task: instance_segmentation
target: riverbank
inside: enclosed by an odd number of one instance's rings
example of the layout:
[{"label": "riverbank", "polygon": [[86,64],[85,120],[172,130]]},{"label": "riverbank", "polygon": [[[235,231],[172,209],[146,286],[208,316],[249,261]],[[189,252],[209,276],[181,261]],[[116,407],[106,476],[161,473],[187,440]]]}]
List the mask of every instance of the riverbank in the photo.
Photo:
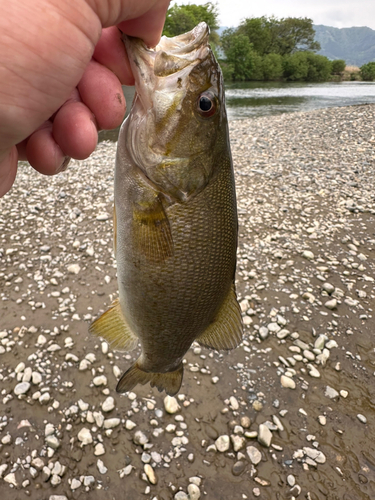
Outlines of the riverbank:
[{"label": "riverbank", "polygon": [[13,190],[0,201],[0,340],[1,379],[0,424],[0,490],[9,500],[26,498],[55,500],[115,498],[175,500],[206,498],[210,500],[299,497],[314,500],[340,498],[370,500],[375,490],[375,356],[374,352],[375,208],[375,104],[235,121],[229,122],[237,185],[240,233],[237,284],[247,332],[242,346],[226,355],[193,346],[186,357],[184,384],[173,409],[158,392],[145,386],[123,397],[115,393],[116,379],[139,353],[123,356],[87,334],[88,324],[111,303],[117,292],[115,264],[112,251],[112,225],[114,144],[103,142],[89,160],[73,163],[64,174],[48,179],[22,166]]}]

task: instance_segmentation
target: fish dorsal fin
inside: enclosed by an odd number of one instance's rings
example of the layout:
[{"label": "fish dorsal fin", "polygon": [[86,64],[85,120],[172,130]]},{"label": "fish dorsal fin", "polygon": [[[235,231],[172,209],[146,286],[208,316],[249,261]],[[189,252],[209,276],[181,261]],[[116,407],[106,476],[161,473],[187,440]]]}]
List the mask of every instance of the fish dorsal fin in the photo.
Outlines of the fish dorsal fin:
[{"label": "fish dorsal fin", "polygon": [[162,373],[144,372],[140,366],[139,358],[122,376],[117,385],[116,390],[117,392],[122,393],[130,391],[138,384],[144,385],[150,382],[151,387],[156,387],[160,393],[165,390],[169,396],[174,396],[179,390],[182,384],[183,372],[183,366],[182,362],[180,363],[175,371]]},{"label": "fish dorsal fin", "polygon": [[173,255],[173,242],[170,225],[160,198],[157,196],[152,200],[143,200],[142,203],[135,203],[133,206],[133,221],[134,241],[139,253],[146,257],[150,262],[162,262]]},{"label": "fish dorsal fin", "polygon": [[126,351],[131,351],[137,346],[138,340],[131,330],[126,321],[121,310],[119,299],[116,299],[112,304],[109,309],[91,324],[89,328],[89,332],[96,336],[104,338],[111,346],[114,349]]},{"label": "fish dorsal fin", "polygon": [[234,284],[232,284],[229,292],[214,320],[201,336],[196,339],[200,345],[218,350],[229,350],[238,346],[242,339],[243,334],[243,330],[240,306],[237,301]]}]

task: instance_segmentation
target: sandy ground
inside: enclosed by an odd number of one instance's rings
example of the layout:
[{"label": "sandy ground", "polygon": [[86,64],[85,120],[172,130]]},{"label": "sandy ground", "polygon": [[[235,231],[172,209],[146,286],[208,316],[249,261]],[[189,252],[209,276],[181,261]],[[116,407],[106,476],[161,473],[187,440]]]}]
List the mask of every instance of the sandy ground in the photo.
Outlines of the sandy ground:
[{"label": "sandy ground", "polygon": [[88,334],[88,324],[111,303],[117,292],[115,264],[112,249],[112,225],[114,144],[103,142],[89,160],[72,164],[66,173],[47,179],[22,166],[13,190],[0,201],[0,381],[0,491],[8,500],[30,498],[35,500],[98,499],[249,499],[366,500],[375,499],[375,352],[374,348],[375,212],[374,181],[375,151],[375,106],[360,106],[231,122],[230,129],[237,184],[240,231],[237,288],[246,326],[243,344],[232,353],[217,353],[194,345],[187,354],[183,386],[176,400],[164,400],[164,396],[146,386],[122,396],[115,393],[116,380],[138,354],[122,355]]}]

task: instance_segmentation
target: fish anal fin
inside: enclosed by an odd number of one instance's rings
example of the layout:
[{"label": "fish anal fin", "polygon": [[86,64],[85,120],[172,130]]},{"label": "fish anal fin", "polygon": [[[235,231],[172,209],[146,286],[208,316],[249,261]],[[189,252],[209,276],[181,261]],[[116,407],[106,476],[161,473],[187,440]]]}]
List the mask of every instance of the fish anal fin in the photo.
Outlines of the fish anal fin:
[{"label": "fish anal fin", "polygon": [[137,360],[123,375],[117,384],[116,391],[122,393],[130,391],[138,384],[144,385],[150,383],[151,387],[156,387],[161,393],[164,389],[169,396],[173,396],[178,393],[182,383],[183,373],[183,367],[182,362],[175,371],[163,373],[146,372],[141,369]]},{"label": "fish anal fin", "polygon": [[126,351],[131,351],[137,346],[138,340],[129,327],[122,313],[119,300],[117,298],[112,304],[109,309],[91,324],[89,328],[89,332],[96,336],[104,338],[111,346],[114,349]]},{"label": "fish anal fin", "polygon": [[243,332],[242,320],[240,307],[237,300],[234,284],[232,284],[231,288],[218,313],[214,321],[196,340],[200,345],[218,350],[231,350],[238,346],[242,340]]},{"label": "fish anal fin", "polygon": [[145,202],[134,204],[133,211],[133,221],[134,241],[140,254],[144,256],[151,262],[162,262],[173,255],[173,242],[170,225],[163,206],[162,202],[159,197],[155,197],[153,200]]}]

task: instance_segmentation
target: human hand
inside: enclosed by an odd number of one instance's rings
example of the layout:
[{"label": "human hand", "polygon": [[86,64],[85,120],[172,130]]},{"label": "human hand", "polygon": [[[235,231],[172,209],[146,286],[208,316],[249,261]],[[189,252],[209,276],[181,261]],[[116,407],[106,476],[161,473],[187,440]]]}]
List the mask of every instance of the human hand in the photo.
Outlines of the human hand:
[{"label": "human hand", "polygon": [[134,80],[118,28],[129,35],[140,37],[150,46],[156,45],[161,35],[169,0],[68,0],[64,2],[56,0],[16,0],[12,2],[0,0],[1,13],[0,22],[0,134],[0,196],[4,195],[11,187],[15,179],[18,159],[27,159],[36,170],[49,176],[65,169],[67,156],[79,159],[87,158],[95,148],[99,130],[115,128],[122,122],[126,106],[120,84],[132,85]]}]

